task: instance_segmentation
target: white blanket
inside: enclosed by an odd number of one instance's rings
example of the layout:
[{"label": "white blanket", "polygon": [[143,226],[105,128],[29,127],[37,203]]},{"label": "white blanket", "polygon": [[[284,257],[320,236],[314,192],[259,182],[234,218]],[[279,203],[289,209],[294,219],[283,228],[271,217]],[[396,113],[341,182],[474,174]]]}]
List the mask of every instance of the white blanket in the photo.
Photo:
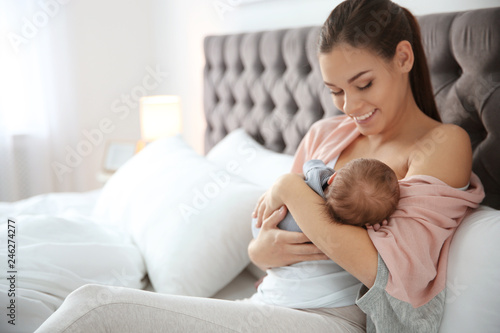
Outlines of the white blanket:
[{"label": "white blanket", "polygon": [[[128,235],[122,231],[94,220],[89,216],[99,192],[89,192],[84,194],[68,193],[51,194],[39,196],[15,203],[0,205],[0,296],[2,304],[10,304],[11,300],[15,300],[15,326],[8,323],[10,310],[2,306],[0,325],[0,332],[32,332],[61,305],[65,297],[71,292],[84,284],[95,283],[144,289],[146,270],[141,254]],[[9,225],[15,226],[15,235],[13,239],[8,237],[8,217],[16,222]],[[8,238],[15,242],[15,253],[8,253]],[[13,254],[15,263],[13,270],[9,265]],[[112,297],[112,295],[99,295],[99,297]],[[7,273],[12,270],[17,273]]]}]

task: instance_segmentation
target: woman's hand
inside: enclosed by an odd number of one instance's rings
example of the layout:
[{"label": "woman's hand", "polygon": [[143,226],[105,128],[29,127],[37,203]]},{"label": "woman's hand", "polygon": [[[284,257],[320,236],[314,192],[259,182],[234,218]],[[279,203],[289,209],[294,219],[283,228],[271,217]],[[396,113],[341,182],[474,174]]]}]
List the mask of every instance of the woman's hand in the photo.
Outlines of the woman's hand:
[{"label": "woman's hand", "polygon": [[319,250],[303,233],[280,230],[277,226],[282,219],[286,216],[287,210],[284,205],[282,208],[273,212],[269,217],[264,220],[261,229],[257,238],[252,240],[248,248],[249,256],[253,263],[263,270],[274,267],[280,267],[290,265],[298,262],[314,260],[324,260],[329,258]]},{"label": "woman's hand", "polygon": [[[373,284],[377,273],[378,261],[378,253],[366,230],[360,227],[335,223],[329,218],[324,209],[324,199],[308,186],[299,175],[290,173],[282,176],[271,189],[271,193],[265,195],[264,201],[268,200],[267,196],[277,196],[279,206],[287,205],[283,209],[272,213],[263,223],[258,237],[249,244],[248,252],[251,260],[262,269],[283,266],[310,260],[331,259],[353,275],[365,285],[370,288]],[[304,233],[289,232],[277,228],[278,223],[285,217],[287,209],[290,209],[295,220]],[[311,239],[315,244],[308,243]]]},{"label": "woman's hand", "polygon": [[[279,177],[273,186],[266,191],[259,199],[255,208],[252,214],[252,218],[257,218],[256,228],[261,228],[263,221],[269,217],[272,213],[284,205],[284,203],[280,196],[282,190],[280,186],[286,175]],[[299,175],[302,179],[303,179],[303,175]]]},{"label": "woman's hand", "polygon": [[252,214],[252,218],[257,218],[256,228],[261,228],[263,221],[267,218],[280,207],[284,207],[282,201],[281,204],[279,199],[276,195],[276,191],[273,192],[273,187],[277,187],[274,185],[268,190],[260,197]]}]

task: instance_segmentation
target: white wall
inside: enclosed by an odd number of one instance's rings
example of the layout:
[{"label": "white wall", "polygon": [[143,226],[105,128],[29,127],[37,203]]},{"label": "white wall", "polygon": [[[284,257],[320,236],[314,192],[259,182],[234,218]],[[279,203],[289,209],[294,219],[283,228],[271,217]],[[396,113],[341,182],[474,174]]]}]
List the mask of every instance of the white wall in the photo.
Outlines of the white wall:
[{"label": "white wall", "polygon": [[[82,130],[91,131],[100,127],[100,122],[106,117],[112,122],[113,130],[109,133],[103,133],[105,140],[138,140],[140,136],[137,100],[144,88],[142,81],[148,74],[148,68],[153,69],[157,66],[154,49],[154,35],[152,27],[150,1],[138,0],[121,1],[117,0],[87,0],[83,1],[72,1],[66,9],[68,47],[73,65],[74,102],[69,106],[76,113],[80,128],[78,140],[85,140]],[[107,143],[103,142],[95,147],[91,155],[85,157],[82,163],[74,172],[76,190],[85,190],[95,188],[102,185],[96,181],[96,175],[102,164],[102,156]],[[154,94],[157,90],[149,90],[148,94]]]},{"label": "white wall", "polygon": [[[321,25],[335,6],[342,1],[320,0],[249,0],[247,5],[245,0],[186,0],[177,2],[156,0],[154,4],[159,32],[157,43],[157,50],[160,55],[160,62],[169,69],[171,79],[165,88],[170,92],[180,95],[183,101],[184,123],[184,137],[199,152],[203,152],[204,121],[202,107],[202,72],[204,63],[203,54],[203,37],[210,34],[223,34],[250,31],[314,25]],[[398,0],[397,3],[408,8],[416,15],[500,6],[500,0],[443,0],[439,1],[431,0],[412,1],[408,0]]]},{"label": "white wall", "polygon": [[[103,153],[109,140],[138,140],[140,136],[137,99],[143,91],[143,79],[150,74],[147,70],[155,70],[158,64],[155,56],[154,47],[156,40],[153,27],[151,0],[130,0],[126,1],[114,0],[72,0],[60,5],[57,14],[53,16],[41,33],[51,46],[50,59],[44,61],[44,78],[53,96],[49,103],[56,116],[62,118],[63,124],[51,134],[59,139],[60,144],[55,149],[53,160],[64,164],[70,149],[76,152],[83,141],[90,142],[91,152],[82,158],[80,163],[63,176],[56,186],[58,191],[84,191],[103,186],[97,181],[96,176],[102,165]],[[101,122],[106,119],[112,124],[103,133],[100,128]],[[97,133],[92,141],[83,132],[96,133],[100,132],[102,141]],[[154,94],[162,88],[160,83],[157,89],[148,89],[147,94]],[[147,86],[152,88],[154,80],[147,80]]]},{"label": "white wall", "polygon": [[[49,24],[60,48],[61,59],[54,58],[54,65],[63,64],[64,73],[59,70],[49,81],[61,95],[55,97],[54,104],[67,110],[68,123],[76,123],[73,137],[62,138],[55,159],[64,159],[64,145],[74,147],[85,138],[82,131],[96,129],[103,118],[112,119],[114,130],[105,136],[105,140],[135,140],[139,138],[138,106],[133,97],[129,107],[124,100],[128,96],[139,93],[149,69],[159,68],[164,74],[157,88],[148,90],[148,94],[173,94],[180,95],[183,107],[184,137],[199,152],[203,152],[204,121],[203,108],[203,39],[205,35],[313,25],[321,25],[338,1],[324,0],[247,0],[254,3],[244,4],[246,0],[105,0],[74,0],[69,2]],[[96,188],[101,185],[94,178],[101,167],[105,143],[95,145],[93,152],[65,179],[64,190],[82,191]],[[462,10],[500,5],[499,0],[447,0],[443,1],[427,0],[416,1],[400,0],[401,5],[406,6],[416,14]],[[120,118],[116,108],[128,109],[128,114]]]}]

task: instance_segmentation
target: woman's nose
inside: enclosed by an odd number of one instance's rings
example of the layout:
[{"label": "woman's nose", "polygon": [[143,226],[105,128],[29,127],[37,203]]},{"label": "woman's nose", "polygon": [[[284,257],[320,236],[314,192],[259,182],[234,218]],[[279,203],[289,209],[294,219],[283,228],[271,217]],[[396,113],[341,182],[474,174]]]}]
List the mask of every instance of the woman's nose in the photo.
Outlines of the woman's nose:
[{"label": "woman's nose", "polygon": [[345,114],[352,115],[356,115],[358,110],[360,109],[362,105],[362,101],[360,99],[353,95],[348,96],[346,93],[344,96],[344,106],[343,110]]}]

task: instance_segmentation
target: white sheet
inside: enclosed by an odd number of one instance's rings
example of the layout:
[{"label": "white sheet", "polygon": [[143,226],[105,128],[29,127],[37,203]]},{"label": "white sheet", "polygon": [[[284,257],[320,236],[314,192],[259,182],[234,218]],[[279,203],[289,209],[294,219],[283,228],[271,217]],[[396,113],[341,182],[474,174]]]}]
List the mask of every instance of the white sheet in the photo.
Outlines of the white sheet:
[{"label": "white sheet", "polygon": [[52,215],[64,213],[73,213],[85,216],[90,216],[101,192],[101,189],[80,193],[73,192],[53,193],[49,193],[35,196],[22,200],[14,202],[0,202],[0,221],[4,222],[5,218],[10,216],[11,217],[23,214],[50,214]]},{"label": "white sheet", "polygon": [[[99,191],[80,193],[56,193],[34,197],[20,202],[0,205],[0,287],[1,304],[8,304],[13,297],[9,297],[10,284],[7,271],[11,270],[7,265],[8,261],[7,242],[7,215],[15,221],[16,263],[15,284],[16,326],[8,324],[7,309],[2,305],[0,324],[0,332],[32,332],[61,305],[65,297],[71,292],[84,284],[95,283],[144,289],[146,269],[141,254],[128,234],[82,215],[92,210]],[[112,295],[97,295],[101,297],[112,297]]]}]

